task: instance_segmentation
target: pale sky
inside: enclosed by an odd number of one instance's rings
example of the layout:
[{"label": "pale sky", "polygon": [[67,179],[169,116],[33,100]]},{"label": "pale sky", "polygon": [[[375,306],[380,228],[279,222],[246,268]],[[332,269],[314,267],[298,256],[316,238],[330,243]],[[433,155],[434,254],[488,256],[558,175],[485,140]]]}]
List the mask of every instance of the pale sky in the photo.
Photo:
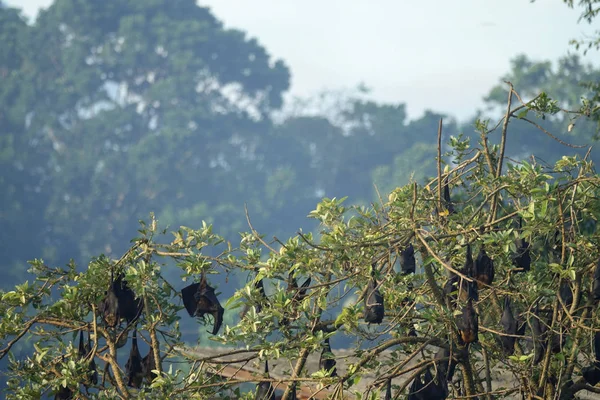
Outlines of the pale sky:
[{"label": "pale sky", "polygon": [[[292,71],[292,95],[307,96],[325,89],[351,88],[362,82],[372,89],[371,97],[380,102],[406,103],[410,117],[418,117],[426,109],[448,113],[461,119],[471,116],[477,108],[482,106],[482,98],[509,68],[509,60],[522,52],[535,59],[554,61],[574,50],[568,43],[570,39],[593,33],[594,28],[585,22],[577,23],[579,11],[570,9],[560,0],[538,0],[534,3],[524,0],[371,0],[205,0],[200,0],[200,4],[210,6],[217,17],[228,27],[238,28],[257,38],[272,56],[283,59]],[[53,0],[4,0],[8,4],[23,8],[26,15],[33,19],[40,7],[47,7]],[[584,60],[600,67],[600,53],[592,51]]]}]

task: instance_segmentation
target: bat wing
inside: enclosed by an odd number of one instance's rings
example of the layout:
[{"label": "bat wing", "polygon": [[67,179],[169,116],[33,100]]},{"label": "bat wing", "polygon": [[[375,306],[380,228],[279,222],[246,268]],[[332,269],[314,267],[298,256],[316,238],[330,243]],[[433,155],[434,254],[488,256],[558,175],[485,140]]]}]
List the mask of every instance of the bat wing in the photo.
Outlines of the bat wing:
[{"label": "bat wing", "polygon": [[378,324],[382,322],[384,317],[385,311],[383,297],[380,292],[376,287],[378,287],[374,279],[371,279],[367,290],[367,295],[365,298],[365,314],[364,321],[371,323],[376,323]]},{"label": "bat wing", "polygon": [[300,301],[305,297],[309,286],[310,286],[311,282],[311,277],[308,277],[305,282],[301,285],[300,289],[298,292],[297,296],[297,300]]},{"label": "bat wing", "polygon": [[386,388],[385,400],[392,400],[392,379],[388,379],[387,383]]},{"label": "bat wing", "polygon": [[212,315],[214,319],[214,325],[212,333],[213,335],[217,334],[222,324],[223,318],[224,310],[219,301],[215,293],[214,288],[207,284],[205,286],[200,288],[200,292],[196,294],[199,299],[198,303],[198,314],[202,315],[208,313]]},{"label": "bat wing", "polygon": [[187,311],[191,317],[195,316],[198,306],[198,302],[196,298],[196,295],[200,286],[200,283],[194,283],[182,289],[181,293],[184,305]]},{"label": "bat wing", "polygon": [[125,366],[126,368],[126,375],[128,380],[127,385],[136,388],[140,388],[143,378],[143,368],[141,355],[138,348],[137,343],[137,338],[134,330],[134,336],[132,340],[132,346],[129,358]]},{"label": "bat wing", "polygon": [[412,243],[410,243],[405,250],[402,251],[401,264],[401,271],[405,274],[415,273],[416,269],[416,262],[414,254],[414,249]]}]

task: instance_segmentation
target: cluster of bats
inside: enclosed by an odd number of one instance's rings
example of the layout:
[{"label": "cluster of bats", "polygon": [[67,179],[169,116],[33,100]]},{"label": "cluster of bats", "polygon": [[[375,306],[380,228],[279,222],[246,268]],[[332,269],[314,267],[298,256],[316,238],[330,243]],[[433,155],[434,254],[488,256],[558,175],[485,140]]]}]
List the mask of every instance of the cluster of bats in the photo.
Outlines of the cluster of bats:
[{"label": "cluster of bats", "polygon": [[[447,382],[451,381],[458,361],[470,344],[478,342],[478,316],[473,303],[479,301],[479,291],[490,287],[494,279],[494,263],[481,244],[477,258],[473,259],[471,245],[467,244],[464,264],[458,274],[451,272],[443,288],[448,308],[454,309],[463,304],[456,318],[458,351],[453,352],[442,346],[436,354],[436,378],[428,367],[415,377],[411,384],[408,400],[444,400],[448,395]],[[143,311],[143,302],[128,286],[122,273],[115,279],[111,271],[111,281],[99,308],[104,323],[111,328],[119,327],[123,318],[128,324],[126,329],[137,321]],[[212,287],[208,283],[204,272],[200,281],[182,289],[181,294],[185,308],[191,317],[204,318],[207,314],[213,317],[212,335],[217,334],[222,325],[224,311]],[[145,379],[150,383],[155,377],[156,362],[152,348],[145,357],[141,357],[137,342],[137,330],[134,326],[130,355],[125,367],[126,385],[139,389]],[[559,352],[564,343],[564,336],[552,335],[548,332],[549,320],[541,317],[537,304],[530,321],[534,347],[534,363],[539,363],[549,345],[554,353]],[[504,333],[498,339],[504,352],[512,356],[518,337],[524,335],[526,324],[519,315],[515,316],[510,298],[505,296],[500,324]],[[375,264],[371,270],[371,277],[367,285],[364,298],[364,322],[380,325],[385,315],[385,304],[375,274]],[[87,361],[89,366],[88,379],[83,383],[85,387],[98,382],[98,375],[93,358],[90,336],[86,344],[82,328],[80,332],[79,357]],[[530,244],[522,238],[516,240],[516,252],[512,258],[515,272],[529,272],[531,265]],[[593,386],[600,381],[600,333],[596,333],[594,341],[595,362],[582,371],[584,379]],[[329,336],[322,345],[319,366],[332,376],[337,376],[336,363],[331,347]],[[305,298],[311,283],[310,277],[300,286],[290,272],[286,291],[292,295],[292,304],[297,304]],[[399,256],[402,275],[414,274],[416,270],[415,248],[409,243]],[[255,399],[260,400],[275,400],[275,391],[271,383],[262,381],[257,386]],[[568,307],[573,303],[573,294],[568,283],[564,280],[559,291],[562,302]],[[600,260],[594,274],[593,296],[596,301],[600,299]],[[280,319],[279,328],[287,328],[291,320],[300,318],[297,312],[288,310]],[[446,181],[444,187],[444,205],[450,215],[456,211],[450,199],[448,186]],[[55,399],[73,399],[74,394],[69,388],[62,388],[55,394]],[[387,380],[385,400],[392,400],[392,378]],[[255,285],[267,305],[263,281],[259,280]],[[117,341],[117,347],[125,346],[127,335],[122,335],[125,340]],[[251,306],[247,303],[239,316],[244,316]],[[264,367],[265,376],[269,377],[268,359]],[[296,399],[296,388],[293,384],[291,399]],[[255,306],[258,313],[264,306],[259,302]],[[519,220],[519,230],[523,222]]]}]

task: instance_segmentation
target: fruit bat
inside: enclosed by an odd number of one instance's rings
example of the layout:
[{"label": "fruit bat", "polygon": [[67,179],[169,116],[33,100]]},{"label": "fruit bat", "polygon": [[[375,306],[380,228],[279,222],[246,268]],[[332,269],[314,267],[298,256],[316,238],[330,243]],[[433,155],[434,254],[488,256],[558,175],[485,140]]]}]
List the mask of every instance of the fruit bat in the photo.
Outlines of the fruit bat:
[{"label": "fruit bat", "polygon": [[596,301],[600,300],[600,260],[599,260],[596,266],[594,273],[593,292],[594,300]]},{"label": "fruit bat", "polygon": [[403,275],[414,274],[416,270],[416,262],[414,252],[414,248],[411,242],[401,253],[401,261],[400,259],[401,270]]},{"label": "fruit bat", "polygon": [[540,318],[539,313],[539,309],[537,305],[533,311],[531,321],[531,326],[533,339],[534,349],[534,359],[533,361],[534,365],[539,363],[542,359],[545,352],[546,347],[547,335],[547,328]]},{"label": "fruit bat", "polygon": [[140,388],[144,377],[144,374],[142,362],[142,358],[138,348],[137,341],[137,330],[134,328],[132,340],[132,344],[130,354],[125,366],[126,373],[127,385],[134,388]]},{"label": "fruit bat", "polygon": [[[88,333],[88,339],[87,343],[84,343],[84,339],[83,330],[80,330],[80,338],[78,350],[78,355],[82,360],[90,356],[92,349],[90,336]],[[93,357],[89,362],[89,380],[83,385],[91,383],[96,384],[98,383],[98,375],[96,365]]]},{"label": "fruit bat", "polygon": [[443,189],[443,194],[444,204],[449,214],[450,215],[455,213],[455,209],[450,196],[450,191],[448,182],[448,178],[447,176],[444,180]]},{"label": "fruit bat", "polygon": [[295,382],[290,385],[290,392],[289,397],[288,395],[289,400],[298,400],[297,395],[296,383]]},{"label": "fruit bat", "polygon": [[152,347],[151,346],[148,353],[142,360],[143,374],[149,384],[151,384],[158,375],[153,371],[157,369],[157,367]]},{"label": "fruit bat", "polygon": [[111,282],[109,288],[105,293],[105,297],[100,304],[99,308],[103,319],[107,326],[115,328],[123,317],[129,323],[136,319],[141,313],[143,306],[141,299],[136,299],[133,291],[128,286],[122,273],[118,275],[114,280],[114,274],[111,270]]},{"label": "fruit bat", "polygon": [[369,323],[374,323],[378,324],[383,321],[385,312],[384,301],[383,297],[377,287],[377,283],[375,277],[372,275],[368,285],[367,290],[365,297],[364,303],[365,309],[364,316],[364,320]]},{"label": "fruit bat", "polygon": [[462,312],[458,317],[457,324],[463,343],[466,344],[476,342],[478,341],[478,316],[472,304],[472,299],[469,299],[464,307],[463,306]]},{"label": "fruit bat", "polygon": [[69,400],[74,399],[74,395],[73,391],[69,388],[67,387],[63,387],[62,384],[60,388],[55,394],[54,400]]},{"label": "fruit bat", "polygon": [[[263,299],[266,299],[266,296],[264,288],[263,280],[262,279],[260,280],[254,284],[254,288],[258,290],[261,296],[261,301],[259,301],[255,306],[257,314],[258,313],[262,310],[262,306],[261,303]],[[251,306],[249,303],[246,303],[243,308],[243,309],[240,314],[240,318],[242,318],[246,315],[249,310]]]},{"label": "fruit bat", "polygon": [[422,377],[420,373],[419,375],[415,377],[411,386],[407,400],[444,400],[447,396],[447,385],[435,381],[428,367]]},{"label": "fruit bat", "polygon": [[457,297],[456,293],[459,292],[460,294],[460,299],[466,303],[471,298],[474,302],[479,300],[477,282],[469,282],[452,272],[451,271],[449,277],[445,284],[443,290],[447,297],[448,296],[450,300],[450,304],[454,307],[456,307],[457,301]]},{"label": "fruit bat", "polygon": [[[517,335],[517,321],[514,316],[511,307],[510,299],[507,295],[504,301],[504,307],[500,322],[504,333],[511,335]],[[511,336],[500,336],[500,340],[504,351],[507,355],[512,355],[514,352],[514,347],[516,338]]]},{"label": "fruit bat", "polygon": [[[293,293],[291,301],[292,306],[294,306],[305,298],[307,294],[307,291],[311,283],[311,277],[307,278],[300,288],[298,288],[297,281],[290,272],[288,276],[288,285],[286,291],[289,293]],[[279,323],[281,326],[285,326],[289,325],[290,318],[293,319],[297,319],[297,314],[296,317],[291,317],[289,318],[285,316],[281,318]],[[289,313],[287,313],[289,317]]]},{"label": "fruit bat", "polygon": [[386,388],[386,392],[384,400],[392,400],[392,380],[391,378],[387,380]]},{"label": "fruit bat", "polygon": [[[530,250],[530,244],[522,238],[520,238],[515,241],[515,244],[517,249],[516,254],[512,256],[513,263],[517,268],[521,268],[523,271],[521,272],[526,272],[530,270],[531,263]],[[522,227],[522,218],[519,218],[519,231]]]},{"label": "fruit bat", "polygon": [[595,360],[591,365],[587,367],[582,370],[582,376],[588,384],[594,386],[600,382],[600,332],[595,332],[593,343]]},{"label": "fruit bat", "polygon": [[222,324],[223,318],[224,310],[215,294],[214,290],[207,282],[204,272],[202,275],[201,282],[192,284],[184,288],[181,292],[184,305],[186,309],[191,317],[195,316],[202,317],[206,314],[212,315],[214,319],[213,335],[217,334]]},{"label": "fruit bat", "polygon": [[474,277],[475,275],[475,267],[472,255],[471,247],[469,243],[466,246],[466,250],[465,263],[461,272],[465,274],[466,276],[470,277]]},{"label": "fruit bat", "polygon": [[568,281],[564,280],[562,280],[559,290],[560,297],[565,306],[565,307],[569,308],[573,302],[573,293]]},{"label": "fruit bat", "polygon": [[494,277],[494,267],[493,260],[487,255],[485,250],[483,246],[482,246],[475,262],[475,279],[477,280],[478,288],[483,289],[492,284]]},{"label": "fruit bat", "polygon": [[[434,358],[438,360],[445,360],[443,361],[438,361],[437,369],[438,371],[438,377],[442,377],[445,381],[451,381],[454,375],[455,370],[456,366],[456,360],[452,356],[450,349],[443,347],[439,349]],[[442,382],[442,379],[437,379],[441,382]]]},{"label": "fruit bat", "polygon": [[320,357],[319,361],[319,365],[320,369],[324,369],[326,371],[331,371],[330,376],[333,377],[337,376],[336,361],[333,355],[332,350],[330,344],[330,338],[325,338],[324,345]]},{"label": "fruit bat", "polygon": [[[257,386],[256,394],[255,399],[258,400],[275,400],[275,391],[271,383],[272,382],[260,382]],[[264,374],[265,378],[269,378],[269,371],[268,362],[266,359],[265,364],[265,372]]]}]

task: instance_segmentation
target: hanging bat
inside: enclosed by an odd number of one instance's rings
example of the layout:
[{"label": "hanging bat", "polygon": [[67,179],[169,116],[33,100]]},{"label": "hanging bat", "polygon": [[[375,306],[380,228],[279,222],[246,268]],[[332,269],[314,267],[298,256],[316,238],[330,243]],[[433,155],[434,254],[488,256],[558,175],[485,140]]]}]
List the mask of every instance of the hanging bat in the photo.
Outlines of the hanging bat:
[{"label": "hanging bat", "polygon": [[530,320],[532,332],[534,348],[534,359],[533,361],[534,365],[539,364],[542,359],[546,349],[547,335],[547,328],[540,318],[539,313],[539,308],[537,304],[533,311],[531,320]]},{"label": "hanging bat", "polygon": [[152,347],[151,346],[148,353],[142,360],[143,374],[148,384],[151,384],[158,375],[153,371],[157,369],[157,367]]},{"label": "hanging bat", "polygon": [[[264,288],[263,280],[262,279],[260,280],[254,284],[254,288],[258,290],[261,296],[261,297],[260,301],[255,304],[256,313],[260,313],[262,309],[262,303],[261,305],[262,300],[266,299],[266,296]],[[250,309],[251,305],[248,303],[246,303],[243,308],[239,315],[240,317],[241,318],[245,318],[244,317]]]},{"label": "hanging bat", "polygon": [[444,204],[447,210],[448,210],[448,214],[451,215],[455,213],[455,209],[453,204],[451,200],[450,193],[448,178],[448,176],[446,176],[444,180],[443,189],[443,194]]},{"label": "hanging bat", "polygon": [[392,400],[392,380],[390,377],[387,381],[386,389],[386,393],[384,399],[385,400]]},{"label": "hanging bat", "polygon": [[472,255],[472,252],[470,244],[466,244],[466,251],[465,262],[461,272],[465,274],[466,276],[470,277],[474,277],[475,275],[475,267]]},{"label": "hanging bat", "polygon": [[[84,339],[83,330],[80,330],[80,339],[78,349],[78,354],[80,359],[82,360],[90,356],[92,351],[91,341],[89,332],[88,335],[88,339],[87,343],[84,343]],[[83,385],[87,387],[88,384],[91,383],[95,385],[98,383],[98,377],[97,368],[95,363],[94,358],[91,358],[88,365],[89,370],[88,379]]]},{"label": "hanging bat", "polygon": [[298,400],[297,395],[297,386],[295,381],[294,383],[290,384],[290,392],[289,397],[288,395],[289,400]]},{"label": "hanging bat", "polygon": [[426,368],[423,375],[420,374],[415,377],[411,386],[407,400],[445,400],[447,396],[447,385],[440,382],[436,382],[433,377],[429,368]]},{"label": "hanging bat", "polygon": [[403,275],[414,274],[416,270],[416,262],[414,252],[414,248],[411,242],[401,253],[401,261],[400,259],[401,270]]},{"label": "hanging bat", "polygon": [[562,280],[559,290],[560,297],[565,306],[565,307],[569,308],[573,302],[573,293],[568,281],[564,280]]},{"label": "hanging bat", "polygon": [[585,380],[589,384],[593,386],[600,382],[600,332],[596,332],[594,338],[593,343],[595,359],[591,366],[586,367],[582,371],[582,375]]},{"label": "hanging bat", "polygon": [[[513,255],[513,265],[519,268],[523,270],[518,272],[526,272],[530,270],[531,263],[530,250],[530,244],[522,238],[520,238],[515,241],[515,243],[517,250],[515,255]],[[521,231],[522,225],[522,216],[519,219],[519,231]]]},{"label": "hanging bat", "polygon": [[131,350],[129,358],[126,363],[125,368],[126,371],[127,385],[134,388],[140,388],[143,381],[144,375],[143,367],[142,362],[142,358],[138,348],[137,341],[137,329],[134,329],[133,333]]},{"label": "hanging bat", "polygon": [[383,321],[385,312],[384,301],[383,297],[377,287],[377,283],[374,277],[372,277],[368,285],[367,291],[364,302],[365,310],[364,320],[369,323],[374,323],[379,324]]},{"label": "hanging bat", "polygon": [[483,244],[475,262],[475,278],[478,285],[478,289],[484,289],[492,284],[494,277],[494,266],[493,261],[487,254],[483,246]]},{"label": "hanging bat", "polygon": [[135,294],[128,286],[122,273],[118,275],[114,280],[114,273],[111,269],[111,281],[108,289],[105,293],[105,297],[99,305],[100,312],[106,325],[113,328],[117,326],[122,318],[126,319],[128,324],[138,318],[141,313],[143,306],[141,299],[136,299]]},{"label": "hanging bat", "polygon": [[[275,391],[271,383],[272,382],[260,382],[257,386],[256,394],[255,399],[258,400],[275,400]],[[265,364],[265,372],[264,374],[265,378],[269,378],[269,371],[268,362],[266,359]]]},{"label": "hanging bat", "polygon": [[120,316],[119,302],[117,294],[120,290],[120,282],[114,282],[114,273],[111,269],[111,277],[110,284],[108,289],[105,293],[105,297],[102,301],[99,306],[99,310],[104,321],[106,325],[113,328],[117,326],[121,317]]},{"label": "hanging bat", "polygon": [[280,319],[279,324],[281,326],[288,326],[290,321],[298,318],[298,314],[294,308],[296,307],[297,303],[301,301],[306,297],[308,289],[311,283],[311,277],[307,278],[299,289],[296,278],[290,273],[287,280],[288,284],[286,290],[287,293],[293,293],[292,296],[290,308],[291,308],[289,312],[285,312],[284,316]]},{"label": "hanging bat", "polygon": [[185,307],[191,317],[197,316],[202,318],[206,314],[213,315],[214,323],[212,334],[217,334],[222,324],[224,310],[215,294],[214,289],[207,282],[205,273],[202,274],[201,282],[192,284],[184,288],[181,292],[184,304]]},{"label": "hanging bat", "polygon": [[594,272],[593,293],[594,300],[596,301],[600,300],[600,259],[597,264]]},{"label": "hanging bat", "polygon": [[456,307],[457,298],[456,293],[458,289],[458,285],[460,278],[454,272],[450,271],[449,276],[444,286],[443,290],[444,294],[448,297],[450,305]]},{"label": "hanging bat", "polygon": [[75,398],[74,395],[73,391],[69,388],[67,387],[63,387],[62,384],[60,388],[55,394],[54,400],[70,400]]},{"label": "hanging bat", "polygon": [[457,324],[460,334],[462,340],[464,344],[473,343],[478,341],[478,316],[472,304],[472,299],[469,299],[466,305],[463,307],[462,312],[458,317]]},{"label": "hanging bat", "polygon": [[[506,295],[504,302],[504,307],[500,322],[504,333],[511,335],[517,335],[517,321],[514,316],[511,307],[510,299]],[[515,337],[507,336],[500,336],[500,340],[504,351],[507,355],[512,355],[514,352],[514,347],[516,339]]]},{"label": "hanging bat", "polygon": [[127,283],[124,279],[124,275],[120,274],[115,282],[120,284],[117,296],[119,303],[120,318],[125,318],[128,323],[130,323],[138,318],[141,314],[143,307],[143,302],[141,298],[136,298],[135,293],[129,288]]},{"label": "hanging bat", "polygon": [[336,361],[331,348],[330,343],[330,338],[325,338],[324,345],[320,357],[319,361],[319,365],[320,369],[324,369],[326,371],[330,372],[330,377],[334,377],[337,376]]},{"label": "hanging bat", "polygon": [[[438,377],[443,377],[443,379],[447,381],[451,381],[454,375],[455,370],[456,366],[456,360],[452,356],[450,349],[443,347],[441,347],[435,355],[435,359],[444,361],[438,361],[437,367],[438,371]],[[437,380],[442,381],[441,378]]]}]

